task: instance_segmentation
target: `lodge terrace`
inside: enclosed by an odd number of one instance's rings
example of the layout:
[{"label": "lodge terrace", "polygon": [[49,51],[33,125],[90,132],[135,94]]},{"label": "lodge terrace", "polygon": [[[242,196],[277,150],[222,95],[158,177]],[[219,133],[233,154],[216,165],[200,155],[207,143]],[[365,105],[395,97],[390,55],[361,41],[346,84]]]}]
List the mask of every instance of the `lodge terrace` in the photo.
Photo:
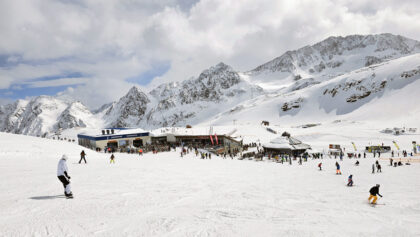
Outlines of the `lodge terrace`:
[{"label": "lodge terrace", "polygon": [[171,145],[180,146],[187,146],[205,148],[215,153],[233,153],[242,151],[242,141],[239,141],[234,138],[227,135],[213,135],[210,139],[210,135],[200,134],[180,134],[176,132],[172,133],[168,132],[164,133],[152,133],[141,129],[119,128],[108,128],[101,131],[102,132],[82,133],[77,135],[79,145],[95,150],[101,151],[106,148],[110,148],[114,151],[130,148],[143,148],[153,146]]}]

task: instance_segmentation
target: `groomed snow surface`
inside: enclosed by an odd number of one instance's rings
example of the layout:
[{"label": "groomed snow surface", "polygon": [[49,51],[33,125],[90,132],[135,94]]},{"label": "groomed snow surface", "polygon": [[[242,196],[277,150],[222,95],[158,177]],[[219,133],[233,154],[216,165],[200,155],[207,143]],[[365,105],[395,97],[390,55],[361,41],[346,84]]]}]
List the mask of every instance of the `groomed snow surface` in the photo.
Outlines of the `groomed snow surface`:
[{"label": "groomed snow surface", "polygon": [[[371,168],[375,158],[360,159],[360,167],[354,166],[355,159],[346,159],[341,163],[343,175],[335,175],[335,159],[309,160],[301,165],[294,161],[292,165],[263,161],[222,159],[213,156],[211,160],[198,159],[191,153],[181,159],[179,151],[156,154],[147,154],[143,156],[116,153],[116,164],[109,164],[109,154],[97,153],[86,149],[88,164],[78,164],[79,154],[83,148],[72,143],[4,133],[0,133],[0,236],[420,236],[420,163],[399,167],[390,167],[388,161],[381,161],[383,173],[371,174]],[[75,198],[68,200],[63,197],[63,188],[56,176],[57,163],[64,152],[69,156],[68,166]],[[384,197],[377,201],[381,204],[374,207],[368,204],[369,189],[377,183],[381,184],[380,192]],[[346,187],[347,177],[353,173],[355,187]],[[317,164],[323,161],[323,171],[318,171]]]}]

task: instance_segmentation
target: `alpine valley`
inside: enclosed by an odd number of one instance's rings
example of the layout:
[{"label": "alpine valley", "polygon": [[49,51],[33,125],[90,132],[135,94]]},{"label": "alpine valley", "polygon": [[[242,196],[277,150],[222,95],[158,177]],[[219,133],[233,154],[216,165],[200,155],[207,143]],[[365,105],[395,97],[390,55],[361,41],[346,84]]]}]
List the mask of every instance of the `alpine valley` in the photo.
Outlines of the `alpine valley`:
[{"label": "alpine valley", "polygon": [[380,120],[410,124],[420,117],[420,109],[414,98],[420,86],[420,42],[400,36],[388,34],[376,35],[352,35],[344,37],[330,37],[316,44],[287,52],[280,56],[253,69],[245,72],[239,72],[222,62],[205,70],[198,76],[188,80],[162,84],[149,91],[144,91],[134,86],[119,100],[105,105],[92,112],[80,102],[59,97],[40,96],[27,100],[20,100],[0,107],[0,131],[27,135],[48,136],[63,130],[74,128],[137,127],[148,129],[171,126],[200,125],[224,125],[236,120],[255,122],[266,120],[278,123],[298,124],[319,122],[327,118],[333,120]]}]

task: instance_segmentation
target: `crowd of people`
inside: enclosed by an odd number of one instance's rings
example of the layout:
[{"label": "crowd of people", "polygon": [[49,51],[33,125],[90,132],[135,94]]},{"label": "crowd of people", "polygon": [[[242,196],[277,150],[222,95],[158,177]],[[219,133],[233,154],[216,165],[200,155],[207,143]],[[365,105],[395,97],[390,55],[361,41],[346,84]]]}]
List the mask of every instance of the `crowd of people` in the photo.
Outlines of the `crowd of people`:
[{"label": "crowd of people", "polygon": [[[284,154],[275,154],[266,152],[260,144],[255,143],[245,144],[242,151],[237,148],[227,150],[222,147],[218,148],[203,144],[177,144],[161,143],[159,144],[147,144],[139,148],[127,148],[115,149],[111,147],[105,147],[104,152],[111,154],[110,158],[110,164],[115,164],[116,157],[115,152],[119,152],[131,154],[137,154],[142,157],[144,153],[151,152],[154,154],[161,152],[167,152],[180,150],[180,157],[183,157],[192,152],[198,158],[211,160],[215,156],[225,159],[229,158],[232,159],[236,158],[241,159],[248,157],[253,157],[257,160],[262,160],[265,158],[282,164],[286,163],[292,165],[293,161],[301,165],[309,159],[315,160],[322,159],[327,155],[331,160],[333,156],[322,153],[303,153],[298,155]],[[64,188],[64,193],[67,198],[73,198],[73,193],[71,192],[70,179],[68,172],[68,168],[66,164],[68,157],[64,154],[59,162],[57,170],[57,175]],[[383,197],[379,193],[379,183],[369,190],[370,195],[368,199],[371,204],[376,204],[377,196]],[[365,151],[348,157],[349,158],[356,158],[355,167],[360,165],[362,154],[364,158],[368,157]],[[372,165],[372,174],[378,173],[382,173],[382,167],[377,159]],[[401,161],[394,160],[394,151],[392,151],[389,165],[395,167],[403,165]],[[87,165],[87,153],[83,150],[81,150],[79,164],[83,161]],[[336,175],[342,175],[341,166],[339,161],[335,161],[335,167]],[[353,174],[349,174],[347,185],[350,187],[354,185]],[[381,158],[381,152],[379,151],[372,151],[372,158]],[[334,159],[340,158],[341,162],[344,157],[344,153],[334,154]],[[323,163],[319,162],[317,166],[321,172]],[[405,151],[402,151],[404,158],[409,154]],[[245,152],[251,148],[257,148],[247,153]],[[102,150],[96,149],[97,153]],[[218,152],[221,148],[222,152]]]}]

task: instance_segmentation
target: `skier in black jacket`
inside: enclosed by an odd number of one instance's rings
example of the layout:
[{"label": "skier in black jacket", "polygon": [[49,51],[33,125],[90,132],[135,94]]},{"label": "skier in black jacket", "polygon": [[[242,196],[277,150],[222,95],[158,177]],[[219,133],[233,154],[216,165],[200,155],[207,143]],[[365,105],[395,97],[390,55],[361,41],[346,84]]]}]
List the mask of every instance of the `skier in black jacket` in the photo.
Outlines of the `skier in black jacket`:
[{"label": "skier in black jacket", "polygon": [[372,198],[374,200],[370,203],[373,204],[376,204],[377,198],[376,194],[377,196],[378,194],[381,198],[382,196],[383,195],[379,194],[379,189],[380,185],[378,183],[377,185],[371,188],[369,192],[370,192],[370,197],[368,198],[369,202],[370,202]]}]

